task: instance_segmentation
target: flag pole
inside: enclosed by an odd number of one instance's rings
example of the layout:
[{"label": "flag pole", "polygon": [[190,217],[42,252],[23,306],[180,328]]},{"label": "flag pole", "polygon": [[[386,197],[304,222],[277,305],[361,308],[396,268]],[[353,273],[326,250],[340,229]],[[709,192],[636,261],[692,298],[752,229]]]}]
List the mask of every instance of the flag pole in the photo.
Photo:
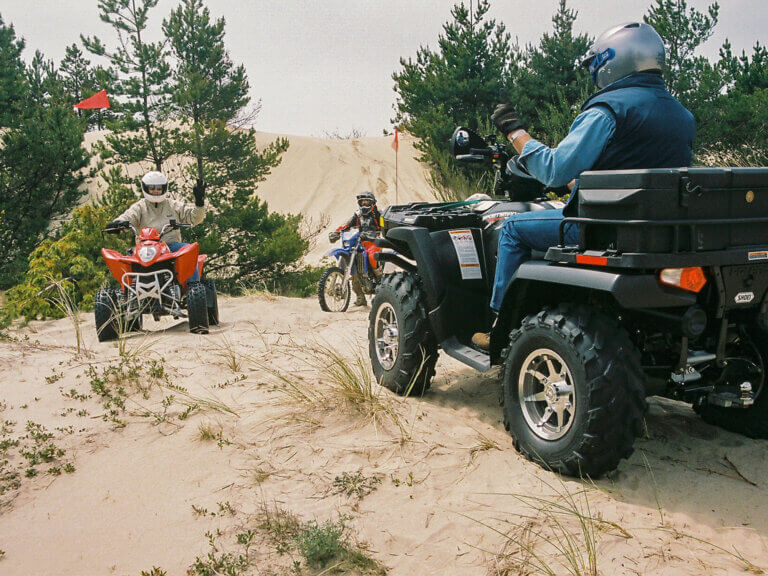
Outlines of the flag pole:
[{"label": "flag pole", "polygon": [[396,164],[395,179],[396,195],[395,204],[398,204],[399,200],[398,164],[399,154],[399,145],[398,132],[397,127],[395,130],[394,139],[392,143],[392,147],[396,153]]}]

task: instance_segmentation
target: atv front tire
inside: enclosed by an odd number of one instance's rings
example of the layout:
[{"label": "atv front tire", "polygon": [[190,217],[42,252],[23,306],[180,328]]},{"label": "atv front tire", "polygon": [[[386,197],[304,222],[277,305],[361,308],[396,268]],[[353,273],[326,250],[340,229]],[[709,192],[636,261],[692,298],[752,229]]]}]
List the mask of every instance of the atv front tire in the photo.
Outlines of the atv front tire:
[{"label": "atv front tire", "polygon": [[437,345],[430,329],[424,303],[424,296],[416,275],[405,272],[383,275],[372,304],[369,319],[369,352],[374,374],[379,384],[400,395],[412,395],[421,396],[430,387],[438,355]]},{"label": "atv front tire", "polygon": [[205,334],[209,333],[208,310],[206,292],[205,286],[200,282],[190,282],[187,286],[187,309],[190,333]]},{"label": "atv front tire", "polygon": [[562,305],[526,317],[519,328],[511,331],[509,347],[501,353],[505,359],[501,374],[505,426],[512,436],[517,450],[527,458],[547,468],[566,475],[597,477],[616,468],[620,460],[632,455],[634,439],[642,434],[646,409],[644,379],[639,353],[624,330],[606,318],[582,306]]},{"label": "atv front tire", "polygon": [[345,286],[341,286],[344,276],[344,269],[337,266],[332,266],[323,272],[318,283],[318,298],[321,309],[327,312],[345,312],[349,306],[351,295],[351,289],[349,281]]},{"label": "atv front tire", "polygon": [[219,323],[219,314],[216,289],[214,279],[204,279],[202,282],[206,290],[208,325],[211,326],[217,326]]},{"label": "atv front tire", "polygon": [[118,291],[113,289],[99,289],[96,293],[94,300],[94,315],[97,334],[99,342],[103,342],[113,340],[117,338],[119,334],[119,300]]}]

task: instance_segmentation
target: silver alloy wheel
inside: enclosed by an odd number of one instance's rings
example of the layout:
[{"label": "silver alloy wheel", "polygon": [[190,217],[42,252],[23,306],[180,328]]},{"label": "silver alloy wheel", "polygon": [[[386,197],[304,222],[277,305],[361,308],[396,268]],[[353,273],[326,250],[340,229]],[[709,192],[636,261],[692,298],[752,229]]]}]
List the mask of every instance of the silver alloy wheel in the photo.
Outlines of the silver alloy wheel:
[{"label": "silver alloy wheel", "polygon": [[540,348],[530,353],[522,363],[518,379],[518,395],[523,415],[531,430],[540,438],[551,441],[558,440],[566,434],[573,424],[576,406],[573,378],[567,365],[559,355],[550,349]]},{"label": "silver alloy wheel", "polygon": [[324,291],[326,304],[331,312],[339,312],[343,310],[349,295],[349,283],[344,284],[344,274],[338,271],[334,271],[326,277]]},{"label": "silver alloy wheel", "polygon": [[397,361],[399,348],[399,336],[397,319],[395,311],[392,305],[385,301],[378,309],[376,314],[374,328],[375,346],[377,358],[379,363],[384,369],[388,371],[392,369]]}]

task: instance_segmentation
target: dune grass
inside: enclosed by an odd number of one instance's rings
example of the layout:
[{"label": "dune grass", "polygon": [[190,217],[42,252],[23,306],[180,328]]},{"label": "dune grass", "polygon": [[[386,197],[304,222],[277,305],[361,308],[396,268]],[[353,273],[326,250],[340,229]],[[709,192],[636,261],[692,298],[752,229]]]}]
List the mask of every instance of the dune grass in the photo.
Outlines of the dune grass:
[{"label": "dune grass", "polygon": [[408,435],[398,410],[398,403],[377,384],[370,369],[368,360],[361,349],[355,349],[349,358],[331,345],[318,344],[310,346],[300,347],[292,345],[288,355],[296,362],[296,368],[289,372],[261,362],[261,367],[275,378],[278,384],[278,391],[286,397],[289,401],[316,409],[332,409],[345,408],[353,410],[365,420],[376,425],[386,424],[395,425],[404,440]]}]

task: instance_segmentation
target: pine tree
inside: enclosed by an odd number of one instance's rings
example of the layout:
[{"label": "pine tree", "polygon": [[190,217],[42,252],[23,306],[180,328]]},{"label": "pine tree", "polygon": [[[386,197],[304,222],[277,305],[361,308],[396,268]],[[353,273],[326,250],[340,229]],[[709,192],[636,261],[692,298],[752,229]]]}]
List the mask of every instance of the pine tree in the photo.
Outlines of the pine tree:
[{"label": "pine tree", "polygon": [[6,25],[0,14],[0,127],[16,126],[21,112],[23,111],[27,88],[25,74],[25,67],[20,57],[25,45],[23,39],[16,37],[15,31],[12,25]]},{"label": "pine tree", "polygon": [[279,274],[301,257],[308,246],[297,229],[301,218],[269,213],[267,206],[254,195],[257,186],[280,161],[280,156],[288,147],[287,140],[279,139],[261,151],[257,149],[253,131],[233,125],[248,104],[248,80],[243,66],[235,66],[227,53],[224,42],[225,22],[223,18],[214,21],[201,0],[183,0],[164,22],[163,27],[174,63],[172,97],[173,116],[182,124],[177,140],[180,152],[189,154],[195,161],[186,171],[191,178],[203,180],[208,184],[209,211],[204,222],[188,235],[200,242],[201,250],[209,254],[208,269],[230,284],[245,279],[262,279]]},{"label": "pine tree", "polygon": [[446,195],[465,195],[476,190],[475,186],[482,173],[475,169],[457,166],[449,159],[448,140],[456,126],[464,125],[474,129],[489,130],[489,117],[495,105],[499,102],[500,88],[509,87],[510,70],[514,63],[511,57],[510,37],[504,26],[486,17],[491,5],[488,0],[479,0],[473,13],[462,4],[455,5],[451,11],[451,19],[443,25],[443,34],[439,36],[437,52],[423,46],[417,51],[416,58],[400,59],[402,70],[393,74],[394,89],[397,95],[394,123],[419,139],[416,145],[422,154],[420,158],[432,168],[433,184]]},{"label": "pine tree", "polygon": [[149,11],[157,5],[158,0],[99,0],[100,19],[113,27],[121,40],[119,46],[109,52],[98,38],[80,37],[84,45],[93,55],[106,57],[117,74],[113,92],[121,99],[114,109],[117,117],[107,125],[114,132],[105,139],[116,162],[128,163],[144,161],[150,162],[156,170],[162,170],[163,164],[174,151],[174,131],[167,123],[170,111],[170,68],[166,60],[167,54],[163,42],[150,43],[145,40]]},{"label": "pine tree", "polygon": [[27,267],[27,257],[46,232],[52,219],[68,212],[82,195],[81,186],[89,157],[83,146],[83,126],[69,106],[58,99],[61,86],[52,63],[38,52],[27,69],[21,59],[22,42],[16,40],[13,28],[0,23],[0,67],[0,77],[4,85],[14,89],[20,85],[14,96],[3,94],[14,113],[0,136],[0,247],[0,287],[5,288],[20,280]]},{"label": "pine tree", "polygon": [[663,72],[664,80],[670,92],[692,111],[698,122],[703,119],[703,109],[717,98],[725,83],[721,70],[711,64],[707,58],[696,54],[699,47],[711,37],[718,22],[719,14],[719,5],[716,1],[703,12],[688,6],[686,0],[656,0],[643,19],[655,28],[664,41],[666,52],[666,60]]},{"label": "pine tree", "polygon": [[580,105],[595,88],[587,71],[574,65],[587,51],[593,40],[587,35],[575,35],[573,29],[578,13],[568,7],[566,0],[560,0],[557,11],[553,17],[553,32],[544,34],[537,46],[529,45],[524,49],[516,47],[518,64],[514,78],[513,101],[521,114],[529,123],[536,137],[554,146],[566,134],[571,123],[578,112]]}]

